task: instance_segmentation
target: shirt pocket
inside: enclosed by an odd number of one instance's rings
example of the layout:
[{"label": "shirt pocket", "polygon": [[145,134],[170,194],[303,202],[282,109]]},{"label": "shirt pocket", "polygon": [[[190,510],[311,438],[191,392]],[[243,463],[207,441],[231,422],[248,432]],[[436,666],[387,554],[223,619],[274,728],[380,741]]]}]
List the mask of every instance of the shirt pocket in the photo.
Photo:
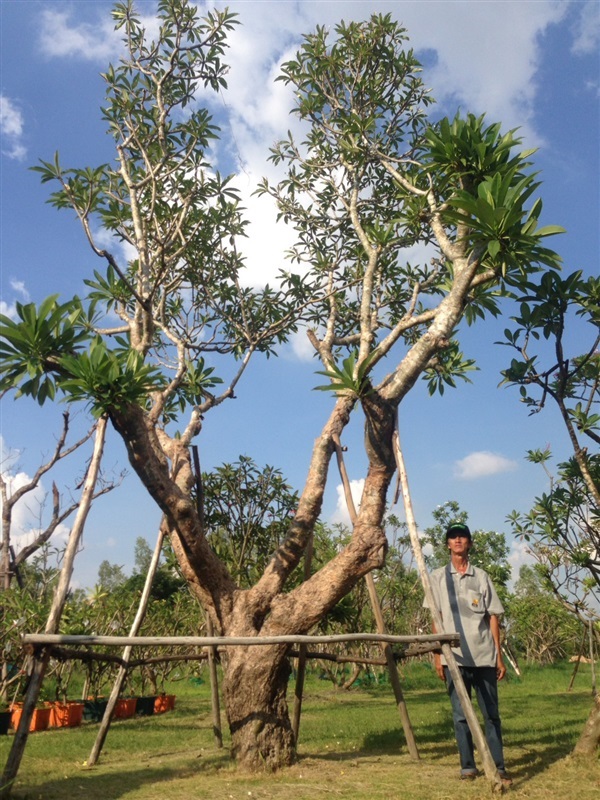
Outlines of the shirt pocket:
[{"label": "shirt pocket", "polygon": [[482,593],[477,591],[469,590],[467,594],[467,601],[468,605],[472,612],[484,614],[486,610],[485,606],[484,597]]}]

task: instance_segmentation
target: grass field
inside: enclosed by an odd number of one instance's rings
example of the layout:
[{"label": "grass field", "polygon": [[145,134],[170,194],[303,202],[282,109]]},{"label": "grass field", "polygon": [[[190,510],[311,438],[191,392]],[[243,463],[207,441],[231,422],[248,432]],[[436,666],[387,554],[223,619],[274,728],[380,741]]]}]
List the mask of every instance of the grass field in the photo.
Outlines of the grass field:
[{"label": "grass field", "polygon": [[[407,754],[390,686],[360,687],[344,692],[314,678],[308,681],[303,707],[298,764],[271,776],[241,774],[228,760],[226,732],[224,749],[217,749],[213,739],[208,686],[179,682],[170,687],[177,693],[177,709],[163,715],[113,722],[99,765],[91,769],[84,765],[99,726],[88,723],[79,728],[51,730],[31,735],[13,794],[15,800],[177,800],[316,800],[321,797],[336,800],[467,800],[492,796],[485,777],[471,783],[460,782],[449,704],[442,685],[427,665],[417,664],[403,669],[405,695],[421,758],[415,763]],[[573,691],[567,692],[571,669],[569,665],[525,670],[522,681],[514,677],[500,685],[507,765],[516,780],[508,796],[521,800],[598,800],[600,796],[600,762],[568,757],[592,705],[589,667],[580,670]],[[4,764],[13,737],[0,737],[0,764]]]}]

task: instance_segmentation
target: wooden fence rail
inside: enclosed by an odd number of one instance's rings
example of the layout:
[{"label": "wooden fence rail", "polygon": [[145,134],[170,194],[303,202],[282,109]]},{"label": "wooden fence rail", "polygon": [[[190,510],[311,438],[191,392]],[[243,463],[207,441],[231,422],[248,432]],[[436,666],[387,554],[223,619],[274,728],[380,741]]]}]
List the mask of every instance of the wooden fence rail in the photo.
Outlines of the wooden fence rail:
[{"label": "wooden fence rail", "polygon": [[284,644],[316,644],[350,642],[383,642],[393,644],[432,643],[457,644],[459,640],[459,633],[411,635],[407,636],[396,636],[389,634],[363,633],[314,636],[306,635],[289,635],[257,637],[204,637],[182,636],[166,637],[144,636],[109,636],[50,634],[25,634],[22,639],[24,645],[42,646],[71,645],[96,645],[121,647],[126,646],[142,647],[147,646],[260,646]]},{"label": "wooden fence rail", "polygon": [[[78,660],[82,662],[98,662],[115,663],[130,670],[143,666],[173,662],[202,661],[207,660],[209,655],[208,650],[193,653],[189,652],[172,655],[162,655],[136,659],[125,660],[120,656],[104,652],[99,653],[88,650],[79,650],[52,645],[46,645],[49,649],[51,657],[61,661]],[[358,654],[343,655],[319,651],[305,651],[305,658],[329,661],[340,663],[349,663],[384,667],[388,665],[387,660],[364,657]],[[404,645],[393,653],[395,659],[400,660],[425,654],[440,649],[441,642],[437,640],[429,642],[417,642]],[[292,658],[300,658],[300,650],[291,650],[287,654]],[[35,654],[36,646],[29,643],[25,646],[31,655]],[[457,637],[456,641],[452,640],[450,644],[455,647],[459,642]]]}]

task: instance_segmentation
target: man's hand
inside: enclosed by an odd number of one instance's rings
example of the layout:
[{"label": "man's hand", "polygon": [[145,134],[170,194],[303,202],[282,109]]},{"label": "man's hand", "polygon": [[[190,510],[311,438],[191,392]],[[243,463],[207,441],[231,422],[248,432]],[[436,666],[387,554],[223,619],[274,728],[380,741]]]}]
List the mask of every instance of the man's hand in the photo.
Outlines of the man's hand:
[{"label": "man's hand", "polygon": [[496,667],[497,671],[497,678],[500,682],[505,676],[507,670],[502,657],[500,653],[497,658],[497,663]]},{"label": "man's hand", "polygon": [[445,682],[446,678],[444,668],[441,662],[441,659],[439,655],[434,655],[434,666],[437,674],[440,679]]}]

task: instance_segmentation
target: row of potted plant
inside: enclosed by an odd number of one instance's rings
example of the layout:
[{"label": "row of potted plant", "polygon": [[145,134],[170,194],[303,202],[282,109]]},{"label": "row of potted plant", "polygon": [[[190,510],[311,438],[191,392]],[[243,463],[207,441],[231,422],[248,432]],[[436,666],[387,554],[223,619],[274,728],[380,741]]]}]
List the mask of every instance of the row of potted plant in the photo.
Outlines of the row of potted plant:
[{"label": "row of potted plant", "polygon": [[[99,722],[105,713],[107,698],[90,698],[86,700],[63,701],[52,701],[41,704],[35,709],[30,725],[30,732],[45,730],[51,727],[75,727],[81,724],[83,720]],[[112,718],[119,719],[131,718],[136,714],[143,716],[161,713],[171,710],[175,707],[175,695],[162,694],[157,696],[141,697],[122,697],[117,701]],[[10,726],[14,729],[18,727],[22,711],[22,703],[14,702],[8,709],[0,712],[0,735],[6,735]]]},{"label": "row of potted plant", "polygon": [[[165,712],[175,708],[175,695],[165,694],[153,696],[123,697],[118,700],[114,710],[113,717],[117,719],[129,718],[135,715],[146,716]],[[100,721],[104,714],[108,700],[106,697],[91,698],[84,703],[84,719],[91,721]]]}]

